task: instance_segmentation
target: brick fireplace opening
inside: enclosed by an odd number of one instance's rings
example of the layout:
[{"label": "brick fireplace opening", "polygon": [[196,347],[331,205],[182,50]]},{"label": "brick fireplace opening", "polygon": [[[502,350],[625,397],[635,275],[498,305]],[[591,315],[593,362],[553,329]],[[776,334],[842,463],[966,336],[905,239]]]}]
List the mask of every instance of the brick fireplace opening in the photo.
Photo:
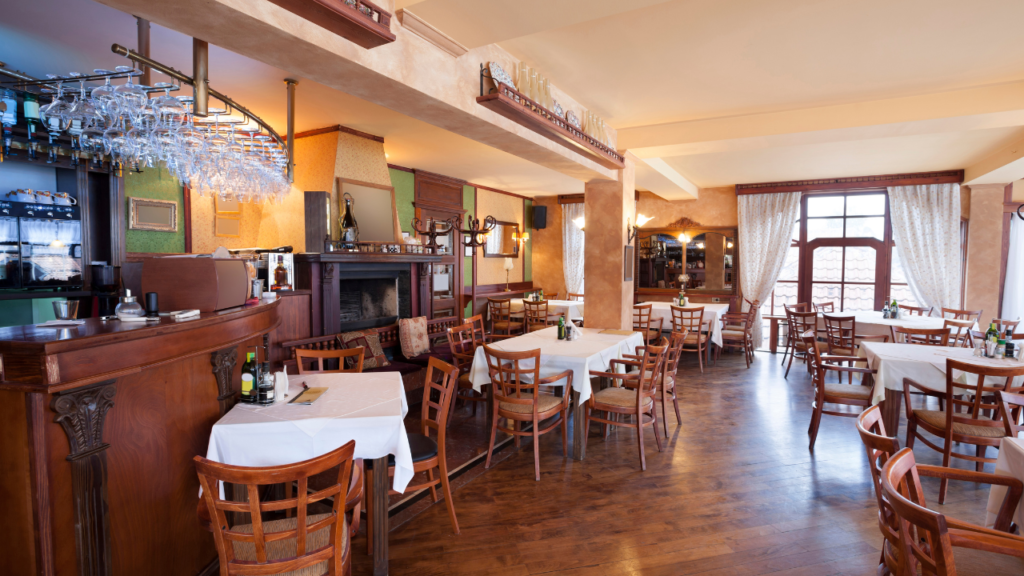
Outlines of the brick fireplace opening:
[{"label": "brick fireplace opening", "polygon": [[350,267],[344,265],[340,267],[338,312],[341,332],[387,326],[395,323],[401,317],[409,317],[411,300],[410,287],[410,277],[407,265],[398,268],[386,265],[362,265]]}]

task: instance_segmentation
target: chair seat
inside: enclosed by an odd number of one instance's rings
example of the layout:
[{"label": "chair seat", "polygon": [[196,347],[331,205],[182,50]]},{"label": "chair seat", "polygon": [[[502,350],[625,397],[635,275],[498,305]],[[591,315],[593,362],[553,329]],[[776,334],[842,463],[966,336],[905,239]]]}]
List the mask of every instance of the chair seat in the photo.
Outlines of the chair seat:
[{"label": "chair seat", "polygon": [[708,335],[702,333],[698,335],[692,332],[687,334],[684,340],[684,344],[694,344],[698,342],[698,336],[701,343],[708,341]]},{"label": "chair seat", "polygon": [[[594,394],[594,399],[597,404],[601,404],[618,407],[627,408],[636,408],[637,393],[636,389],[616,387],[611,387],[599,391]],[[653,398],[647,396],[643,398],[643,406],[648,408],[653,402]]]},{"label": "chair seat", "polygon": [[[268,561],[278,560],[293,557],[297,554],[297,538],[287,538],[266,543]],[[306,545],[307,553],[329,545],[330,530],[329,526],[317,531],[307,534]],[[254,543],[232,541],[235,558],[240,561],[255,562],[257,558]],[[274,572],[282,576],[320,576],[326,574],[328,570],[327,560],[298,570],[286,572]],[[266,533],[295,529],[297,525],[297,518],[293,517],[261,523]],[[343,557],[346,553],[349,545],[349,530],[343,529],[341,538],[343,550],[335,552]],[[330,513],[307,516],[307,526],[329,517]],[[252,524],[235,525],[231,530],[248,534],[253,532]]]},{"label": "chair seat", "polygon": [[727,337],[741,339],[746,336],[746,332],[742,330],[723,329],[721,333],[723,337]]},{"label": "chair seat", "polygon": [[[563,401],[563,399],[550,394],[538,394],[537,401],[537,410],[539,414],[557,408]],[[521,414],[529,414],[533,412],[533,408],[531,404],[517,404],[509,402],[499,402],[499,409],[503,411]]]},{"label": "chair seat", "polygon": [[856,356],[857,354],[856,348],[847,348],[832,346],[830,354],[836,355],[851,356]]},{"label": "chair seat", "polygon": [[469,373],[460,374],[458,381],[458,388],[473,388]]},{"label": "chair seat", "polygon": [[[419,433],[407,433],[413,463],[423,461],[437,456],[438,452],[438,447],[436,441]],[[392,467],[396,465],[395,455],[389,453],[388,458],[388,466]],[[367,459],[364,465],[369,469],[373,469],[373,460]]]},{"label": "chair seat", "polygon": [[825,384],[825,392],[826,396],[849,399],[860,400],[867,400],[871,398],[872,391],[871,387],[858,385],[830,384]]},{"label": "chair seat", "polygon": [[497,321],[492,324],[493,329],[502,330],[510,330],[508,329],[516,330],[520,329],[524,326],[522,322],[509,321]]},{"label": "chair seat", "polygon": [[[996,427],[991,427],[971,425],[962,423],[953,422],[953,431],[954,434],[987,438],[1001,438],[1005,436],[1005,431],[1002,426]],[[914,415],[920,420],[935,428],[945,430],[946,422],[946,411],[919,410],[913,410]]]}]

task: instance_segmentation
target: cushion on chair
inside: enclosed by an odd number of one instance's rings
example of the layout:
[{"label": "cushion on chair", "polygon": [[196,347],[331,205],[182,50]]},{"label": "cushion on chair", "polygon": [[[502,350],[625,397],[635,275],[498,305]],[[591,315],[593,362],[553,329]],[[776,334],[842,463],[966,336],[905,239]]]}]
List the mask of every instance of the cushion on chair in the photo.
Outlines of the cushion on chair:
[{"label": "cushion on chair", "polygon": [[872,391],[871,387],[858,385],[830,384],[825,384],[825,395],[833,397],[858,400],[867,400],[871,398]]},{"label": "cushion on chair", "polygon": [[523,327],[523,322],[515,322],[500,321],[492,323],[492,328],[498,330],[510,330],[508,329],[517,330]]},{"label": "cushion on chair", "polygon": [[[698,335],[690,331],[684,339],[684,344],[696,344],[698,341]],[[708,339],[708,335],[701,333],[699,336],[701,342],[706,342]]]},{"label": "cushion on chair", "polygon": [[[953,422],[953,433],[960,435],[981,437],[988,438],[1001,438],[1005,436],[1005,431],[1002,426],[996,427],[991,427],[971,425],[962,423]],[[946,411],[918,410],[914,410],[913,413],[917,418],[935,428],[944,430],[946,423]]]},{"label": "cushion on chair", "polygon": [[403,318],[398,321],[401,351],[406,358],[414,358],[430,351],[430,344],[427,329],[427,320],[425,316],[411,318]]},{"label": "cushion on chair", "polygon": [[469,373],[464,373],[459,375],[458,382],[458,388],[473,388],[472,383],[470,379]]},{"label": "cushion on chair", "polygon": [[[635,389],[616,387],[610,387],[596,392],[593,397],[596,403],[612,406],[626,408],[636,408],[637,390]],[[649,396],[643,398],[644,407],[651,405],[654,400]]]},{"label": "cushion on chair", "polygon": [[723,337],[727,337],[741,339],[745,337],[746,333],[742,330],[734,330],[724,329],[721,333]]},{"label": "cushion on chair", "polygon": [[[297,551],[297,538],[287,538],[266,543],[268,561],[278,560],[295,556]],[[330,544],[330,526],[307,534],[306,551],[309,553]],[[257,558],[254,543],[231,541],[236,561],[256,562]],[[293,529],[297,526],[297,518],[293,517],[261,523],[265,533],[283,531]],[[294,571],[275,573],[284,576],[319,576],[327,573],[327,561]],[[334,553],[344,557],[349,546],[349,529],[342,529],[342,550]],[[242,524],[231,527],[232,531],[241,532],[249,534],[253,533],[252,524]],[[307,526],[331,516],[330,514],[307,515]],[[345,524],[343,517],[340,521]]]},{"label": "cushion on chair", "polygon": [[[537,401],[538,412],[541,413],[557,408],[563,402],[563,398],[548,394],[538,394]],[[509,402],[499,402],[499,409],[503,411],[524,414],[530,414],[533,410],[532,405],[528,404],[516,404]]]},{"label": "cushion on chair", "polygon": [[830,353],[834,355],[851,356],[856,356],[857,353],[855,349],[838,347],[839,346],[833,346]]},{"label": "cushion on chair", "polygon": [[[414,463],[430,459],[438,455],[438,446],[435,440],[429,437],[419,433],[407,433],[412,459]],[[389,453],[388,458],[388,466],[392,467],[396,465],[395,455]],[[365,458],[364,463],[368,469],[373,469],[373,460]]]},{"label": "cushion on chair", "polygon": [[[362,346],[364,350],[363,371],[388,366],[390,363],[385,355],[376,330],[372,330],[348,332],[337,335],[340,344],[343,348],[350,349]],[[351,368],[355,360],[346,359],[346,365]]]}]

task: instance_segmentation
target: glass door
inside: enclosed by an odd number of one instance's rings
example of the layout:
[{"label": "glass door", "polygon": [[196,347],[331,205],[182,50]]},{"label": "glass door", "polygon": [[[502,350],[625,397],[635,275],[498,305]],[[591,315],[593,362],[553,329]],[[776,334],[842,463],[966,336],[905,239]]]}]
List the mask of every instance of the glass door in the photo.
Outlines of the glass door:
[{"label": "glass door", "polygon": [[18,223],[16,218],[0,218],[0,288],[20,288],[20,276],[18,246]]},{"label": "glass door", "polygon": [[811,280],[811,301],[818,304],[832,302],[836,312],[850,312],[875,310],[880,299],[885,296],[876,288],[880,278],[877,272],[883,267],[879,261],[882,255],[881,246],[853,245],[854,241],[819,241],[812,243]]}]

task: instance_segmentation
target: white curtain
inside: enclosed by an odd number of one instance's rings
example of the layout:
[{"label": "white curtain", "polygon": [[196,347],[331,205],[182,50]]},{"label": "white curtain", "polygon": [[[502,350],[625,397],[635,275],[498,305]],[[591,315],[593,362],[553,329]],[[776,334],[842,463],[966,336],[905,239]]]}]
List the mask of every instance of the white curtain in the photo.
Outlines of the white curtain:
[{"label": "white curtain", "polygon": [[[783,266],[791,241],[793,228],[799,215],[801,192],[792,193],[750,194],[738,196],[738,208],[740,271],[740,287],[745,300],[765,302],[770,295]],[[759,346],[762,341],[761,313],[759,308],[756,314],[753,329],[754,344]],[[743,310],[749,310],[749,304],[743,303]]]},{"label": "white curtain", "polygon": [[567,293],[584,293],[584,249],[585,233],[572,221],[584,215],[585,203],[562,204],[563,262],[564,276]]},{"label": "white curtain", "polygon": [[944,184],[888,187],[893,238],[910,288],[916,300],[937,312],[942,308],[959,308],[960,302],[961,269],[960,210],[960,185],[955,184]]},{"label": "white curtain", "polygon": [[1000,318],[1013,320],[1024,316],[1024,222],[1014,215],[1011,219],[1010,239],[1003,296],[1003,303]]}]

